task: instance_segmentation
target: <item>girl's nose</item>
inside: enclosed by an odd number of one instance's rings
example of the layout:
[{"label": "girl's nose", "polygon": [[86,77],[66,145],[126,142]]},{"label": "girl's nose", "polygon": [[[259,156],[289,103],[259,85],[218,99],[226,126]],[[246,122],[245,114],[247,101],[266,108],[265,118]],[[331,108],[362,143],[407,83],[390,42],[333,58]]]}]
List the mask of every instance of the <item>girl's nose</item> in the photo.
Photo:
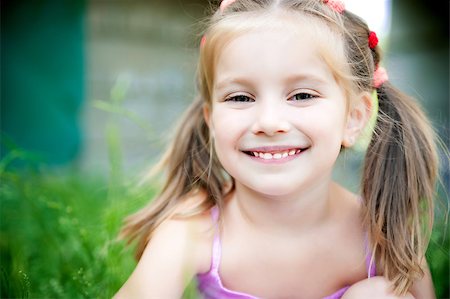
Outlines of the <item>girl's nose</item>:
[{"label": "girl's nose", "polygon": [[289,122],[286,114],[283,110],[282,103],[267,103],[261,102],[255,112],[255,116],[254,121],[252,128],[252,132],[255,134],[264,134],[270,136],[272,136],[278,133],[288,132],[291,126]]}]

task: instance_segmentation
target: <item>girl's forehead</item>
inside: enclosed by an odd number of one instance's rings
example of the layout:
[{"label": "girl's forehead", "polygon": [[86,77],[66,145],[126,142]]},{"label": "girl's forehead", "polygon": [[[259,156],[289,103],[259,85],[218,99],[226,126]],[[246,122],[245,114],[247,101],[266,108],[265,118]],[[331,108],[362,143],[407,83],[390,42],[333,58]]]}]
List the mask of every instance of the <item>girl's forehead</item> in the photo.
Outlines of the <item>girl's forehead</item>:
[{"label": "girl's forehead", "polygon": [[221,48],[223,51],[228,45],[239,41],[252,40],[253,43],[258,42],[258,36],[267,36],[271,35],[275,38],[273,42],[277,42],[281,43],[287,41],[303,40],[308,42],[305,46],[322,48],[321,44],[329,39],[319,36],[317,28],[312,23],[298,23],[296,24],[288,23],[281,21],[283,22],[268,22],[257,27],[243,28],[239,30],[229,32],[228,37]]},{"label": "girl's forehead", "polygon": [[220,46],[216,48],[219,52],[228,43],[232,40],[249,32],[276,31],[280,31],[287,35],[307,36],[314,45],[317,46],[319,51],[324,52],[330,52],[329,55],[334,53],[340,59],[344,58],[339,54],[343,54],[343,34],[339,31],[338,26],[334,25],[320,17],[309,15],[305,13],[280,9],[263,12],[254,12],[240,13],[225,17],[215,25],[213,31]]},{"label": "girl's forehead", "polygon": [[[221,34],[218,32],[217,40],[220,44],[216,49],[214,66],[217,66],[220,62],[221,58],[227,50],[238,42],[242,45],[247,40],[248,47],[255,51],[256,45],[264,46],[265,45],[257,40],[261,36],[274,36],[271,42],[282,44],[287,47],[294,43],[298,46],[306,47],[314,51],[316,56],[326,63],[332,72],[345,69],[346,60],[343,48],[343,41],[340,35],[323,21],[317,18],[299,13],[293,13],[281,11],[268,14],[251,14],[233,17],[224,21],[220,28]],[[281,62],[279,61],[285,57],[273,57],[273,63]],[[270,47],[272,45],[265,43]],[[245,47],[241,50],[245,51]]]},{"label": "girl's forehead", "polygon": [[265,30],[282,29],[286,32],[292,32],[305,33],[305,28],[315,36],[319,37],[321,36],[326,37],[332,34],[338,33],[339,27],[322,17],[316,16],[303,12],[286,10],[282,8],[265,11],[242,12],[230,15],[223,18],[214,25],[224,31],[234,32],[236,34],[253,30]]},{"label": "girl's forehead", "polygon": [[245,73],[246,71],[250,72],[253,66],[261,70],[272,71],[281,69],[285,72],[294,69],[320,68],[324,69],[325,65],[319,51],[313,38],[307,30],[302,34],[298,32],[291,32],[280,29],[270,28],[271,29],[254,30],[244,33],[231,40],[222,48],[217,60],[216,69],[216,75],[225,69],[229,70],[231,68],[238,69]]}]

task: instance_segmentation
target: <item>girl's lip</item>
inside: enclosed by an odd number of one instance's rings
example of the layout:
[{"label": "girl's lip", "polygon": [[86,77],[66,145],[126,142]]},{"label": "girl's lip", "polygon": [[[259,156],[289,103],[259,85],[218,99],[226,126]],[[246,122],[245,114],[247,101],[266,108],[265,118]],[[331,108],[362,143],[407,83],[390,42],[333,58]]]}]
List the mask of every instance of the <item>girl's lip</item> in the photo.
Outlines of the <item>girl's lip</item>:
[{"label": "girl's lip", "polygon": [[290,145],[286,146],[283,145],[279,146],[265,146],[251,147],[240,150],[243,152],[252,152],[269,153],[273,153],[285,151],[296,150],[304,150],[308,147],[302,146],[294,146]]},{"label": "girl's lip", "polygon": [[273,150],[273,146],[269,148],[265,148],[266,151],[261,151],[262,148],[254,148],[253,147],[254,151],[241,151],[245,154],[252,159],[259,162],[273,164],[278,164],[287,162],[295,159],[305,151],[309,149],[309,147],[305,148],[295,148],[289,147],[282,150]]}]

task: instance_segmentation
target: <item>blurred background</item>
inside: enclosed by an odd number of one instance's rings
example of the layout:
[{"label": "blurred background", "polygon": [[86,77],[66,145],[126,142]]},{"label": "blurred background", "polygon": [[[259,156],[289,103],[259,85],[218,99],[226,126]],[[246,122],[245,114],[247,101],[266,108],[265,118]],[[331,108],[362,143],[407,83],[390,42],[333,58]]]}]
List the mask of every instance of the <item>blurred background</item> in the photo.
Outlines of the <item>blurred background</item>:
[{"label": "blurred background", "polygon": [[[220,1],[188,0],[158,0],[43,0],[25,1],[1,0],[1,88],[0,157],[1,297],[110,297],[125,280],[134,266],[132,250],[116,239],[123,217],[147,203],[158,187],[137,185],[137,181],[159,157],[180,115],[195,95],[195,72],[201,28],[198,24]],[[421,0],[404,0],[356,1],[346,0],[346,7],[366,19],[370,28],[377,32],[384,50],[384,63],[392,82],[419,101],[432,121],[439,136],[448,147],[449,143],[449,49],[448,2],[438,3]],[[444,183],[440,191],[441,204],[437,205],[437,223],[428,255],[438,298],[449,297],[448,226],[444,221],[448,205],[449,167],[445,164],[442,173]],[[349,188],[357,191],[359,169],[363,152],[356,151],[341,158],[335,177]],[[195,292],[187,290],[186,298],[195,298]]]}]

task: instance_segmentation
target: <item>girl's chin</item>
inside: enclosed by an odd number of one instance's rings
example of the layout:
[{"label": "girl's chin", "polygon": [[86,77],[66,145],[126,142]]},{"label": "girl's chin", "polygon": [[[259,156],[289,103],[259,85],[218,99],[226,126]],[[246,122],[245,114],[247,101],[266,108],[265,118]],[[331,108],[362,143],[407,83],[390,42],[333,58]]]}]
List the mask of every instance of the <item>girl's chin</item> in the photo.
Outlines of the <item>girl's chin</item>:
[{"label": "girl's chin", "polygon": [[297,188],[296,188],[285,186],[276,185],[272,186],[269,184],[264,184],[264,186],[256,186],[248,187],[251,191],[259,195],[259,196],[276,199],[278,198],[280,199],[288,197],[292,197],[297,191],[298,193],[298,185]]}]

